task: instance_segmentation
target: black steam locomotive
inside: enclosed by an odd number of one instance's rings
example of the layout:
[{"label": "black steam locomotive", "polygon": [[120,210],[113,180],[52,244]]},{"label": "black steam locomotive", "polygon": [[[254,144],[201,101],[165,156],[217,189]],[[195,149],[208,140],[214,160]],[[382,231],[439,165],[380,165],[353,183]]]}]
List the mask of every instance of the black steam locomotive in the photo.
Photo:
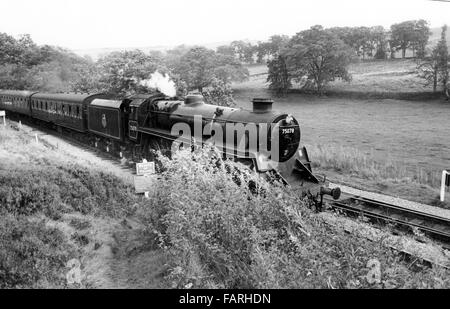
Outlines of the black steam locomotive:
[{"label": "black steam locomotive", "polygon": [[[46,123],[63,133],[80,134],[87,138],[97,147],[103,147],[106,151],[117,153],[121,156],[125,153],[143,158],[149,155],[154,140],[190,142],[194,131],[200,132],[202,142],[211,138],[214,131],[215,141],[219,141],[221,151],[227,156],[243,162],[260,173],[274,173],[284,182],[299,189],[302,194],[310,196],[321,206],[324,193],[338,199],[340,195],[340,189],[328,189],[324,180],[312,173],[311,163],[305,148],[300,146],[300,127],[298,121],[290,115],[272,111],[272,99],[253,99],[253,110],[218,106],[205,103],[202,95],[189,95],[184,99],[168,97],[161,93],[142,94],[121,98],[102,93],[90,94],[57,94],[26,91],[5,90],[0,92],[0,109]],[[173,129],[181,124],[191,132],[188,137]],[[271,156],[273,148],[277,150],[276,160]],[[222,132],[220,138],[215,136],[218,130]],[[261,142],[267,145],[262,150]],[[237,137],[239,130],[243,138]]]}]

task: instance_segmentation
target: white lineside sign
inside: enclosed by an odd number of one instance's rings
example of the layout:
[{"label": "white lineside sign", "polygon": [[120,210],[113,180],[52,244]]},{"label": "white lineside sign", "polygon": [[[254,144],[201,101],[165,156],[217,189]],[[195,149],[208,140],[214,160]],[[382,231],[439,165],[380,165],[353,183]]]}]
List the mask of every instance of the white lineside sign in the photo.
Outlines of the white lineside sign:
[{"label": "white lineside sign", "polygon": [[144,159],[142,163],[136,163],[136,175],[138,175],[134,177],[135,193],[144,193],[147,198],[149,193],[154,185],[155,175],[155,162],[148,162]]},{"label": "white lineside sign", "polygon": [[6,126],[6,115],[5,111],[0,111],[0,117],[3,117],[3,125]]},{"label": "white lineside sign", "polygon": [[148,175],[155,174],[155,163],[153,162],[147,162],[146,158],[145,160],[144,158],[142,163],[136,163],[136,172],[137,176],[143,176]]},{"label": "white lineside sign", "polygon": [[440,197],[440,201],[443,202],[445,197],[445,193],[446,187],[449,187],[450,185],[450,172],[446,170],[443,170],[442,175],[441,188]]}]

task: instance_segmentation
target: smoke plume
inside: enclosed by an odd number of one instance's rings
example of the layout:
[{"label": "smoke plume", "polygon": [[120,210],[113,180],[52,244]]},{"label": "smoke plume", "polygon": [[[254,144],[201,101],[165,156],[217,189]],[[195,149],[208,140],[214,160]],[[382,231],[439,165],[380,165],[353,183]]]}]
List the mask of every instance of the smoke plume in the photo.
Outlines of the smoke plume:
[{"label": "smoke plume", "polygon": [[163,93],[168,96],[173,97],[176,95],[176,89],[175,84],[170,78],[168,75],[163,75],[157,71],[155,73],[151,74],[151,75],[150,79],[142,80],[140,82],[141,85],[144,86],[151,88],[155,88],[162,92]]}]

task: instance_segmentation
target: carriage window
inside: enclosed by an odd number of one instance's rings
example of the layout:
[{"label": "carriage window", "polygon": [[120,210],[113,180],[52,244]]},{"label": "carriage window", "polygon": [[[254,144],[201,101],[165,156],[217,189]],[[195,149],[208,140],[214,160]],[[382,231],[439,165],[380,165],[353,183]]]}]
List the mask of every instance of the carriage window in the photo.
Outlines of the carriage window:
[{"label": "carriage window", "polygon": [[45,102],[45,109],[48,110],[48,102]]},{"label": "carriage window", "polygon": [[68,110],[69,108],[69,116],[73,115],[72,114],[71,110],[71,106],[70,104]]},{"label": "carriage window", "polygon": [[80,116],[79,107],[78,105],[76,111],[77,109],[77,117],[79,117]]}]

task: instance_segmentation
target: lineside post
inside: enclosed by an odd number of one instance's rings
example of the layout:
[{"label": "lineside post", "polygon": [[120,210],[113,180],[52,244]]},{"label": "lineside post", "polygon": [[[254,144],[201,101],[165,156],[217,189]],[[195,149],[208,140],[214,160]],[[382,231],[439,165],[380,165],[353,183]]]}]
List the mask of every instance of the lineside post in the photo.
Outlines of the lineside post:
[{"label": "lineside post", "polygon": [[449,187],[450,185],[450,172],[446,171],[448,170],[443,170],[442,175],[441,185],[440,200],[442,202],[444,202],[445,196],[446,187]]},{"label": "lineside post", "polygon": [[0,117],[3,117],[3,125],[6,126],[6,115],[5,111],[0,111]]}]

